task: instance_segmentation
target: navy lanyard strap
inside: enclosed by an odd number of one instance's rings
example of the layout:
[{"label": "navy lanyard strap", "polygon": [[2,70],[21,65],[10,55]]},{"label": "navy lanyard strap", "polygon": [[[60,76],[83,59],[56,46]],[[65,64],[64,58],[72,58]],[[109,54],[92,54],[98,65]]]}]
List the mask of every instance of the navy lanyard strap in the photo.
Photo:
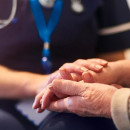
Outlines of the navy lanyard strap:
[{"label": "navy lanyard strap", "polygon": [[[49,45],[51,40],[51,36],[57,25],[60,18],[63,6],[63,0],[56,0],[52,10],[52,12],[49,19],[48,24],[46,22],[44,14],[42,10],[42,6],[40,4],[38,0],[30,0],[30,6],[33,14],[37,29],[38,29],[39,35],[40,37],[43,42],[43,43],[48,44],[48,46],[46,49],[44,46],[42,54],[43,56],[42,60],[44,69],[48,72],[46,73],[50,73],[50,70],[46,70],[49,69],[48,64],[51,68],[50,59],[50,50]],[[48,63],[49,61],[49,65]],[[48,65],[45,65],[46,64]]]}]

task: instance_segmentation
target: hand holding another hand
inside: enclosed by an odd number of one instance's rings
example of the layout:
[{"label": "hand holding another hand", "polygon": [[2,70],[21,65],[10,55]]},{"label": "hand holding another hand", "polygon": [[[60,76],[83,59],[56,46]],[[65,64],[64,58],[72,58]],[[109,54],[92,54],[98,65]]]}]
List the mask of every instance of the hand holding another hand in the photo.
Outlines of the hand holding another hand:
[{"label": "hand holding another hand", "polygon": [[[89,68],[92,71],[97,72],[101,72],[103,68],[103,67],[107,66],[107,64],[108,62],[104,60],[98,59],[92,59],[84,60],[80,59],[72,63],[67,63],[62,66],[59,70],[60,71],[57,71],[50,75],[47,81],[43,86],[44,89],[36,96],[35,101],[33,105],[34,110],[35,109],[38,109],[37,112],[42,112],[44,109],[43,104],[41,99],[45,97],[49,97],[54,97],[54,94],[47,88],[45,87],[48,85],[55,79],[64,79],[76,81],[82,81],[82,73],[88,71]],[[59,93],[57,93],[57,96],[60,98],[62,98],[66,96],[66,95]],[[48,98],[48,100],[44,100],[47,102],[46,105],[51,103],[51,98],[50,99]]]},{"label": "hand holding another hand", "polygon": [[[55,97],[47,96],[48,97],[44,96],[42,99],[43,106],[44,110],[46,107],[48,110],[60,112],[69,112],[77,114],[81,116],[96,116],[111,117],[110,106],[111,108],[111,100],[114,93],[116,92],[117,88],[116,88],[112,86],[103,84],[95,83],[85,83],[72,81],[66,80],[54,80],[50,86],[48,88],[51,92],[55,94]],[[57,95],[57,93],[60,93],[68,96],[61,98],[60,99]],[[47,104],[47,102],[45,102],[49,100],[51,100],[51,104]]]}]

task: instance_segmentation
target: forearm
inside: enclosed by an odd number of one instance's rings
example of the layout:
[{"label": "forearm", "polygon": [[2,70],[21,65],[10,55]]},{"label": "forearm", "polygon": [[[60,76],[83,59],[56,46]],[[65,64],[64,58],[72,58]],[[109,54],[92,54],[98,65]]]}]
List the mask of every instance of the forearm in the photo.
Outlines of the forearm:
[{"label": "forearm", "polygon": [[[27,72],[20,72],[11,70],[6,68],[2,66],[0,66],[0,98],[10,98],[14,99],[18,98],[16,99],[31,97],[35,96],[38,90],[42,85],[44,82],[46,78],[46,75],[45,77],[41,75],[37,74],[35,74]],[[43,83],[42,81],[43,79]]]},{"label": "forearm", "polygon": [[118,70],[116,71],[119,71],[119,75],[117,76],[119,76],[118,83],[126,87],[129,87],[130,89],[130,60],[121,60],[114,63],[117,65]]}]

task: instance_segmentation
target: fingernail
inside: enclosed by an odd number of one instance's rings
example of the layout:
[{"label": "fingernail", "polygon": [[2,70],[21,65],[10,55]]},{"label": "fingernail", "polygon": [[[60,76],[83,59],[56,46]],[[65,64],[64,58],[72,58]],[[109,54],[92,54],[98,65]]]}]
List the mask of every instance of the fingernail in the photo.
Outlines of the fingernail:
[{"label": "fingernail", "polygon": [[36,109],[35,106],[35,101],[32,106],[32,109]]},{"label": "fingernail", "polygon": [[109,63],[106,61],[101,61],[101,63],[105,65]]},{"label": "fingernail", "polygon": [[72,78],[71,74],[64,69],[59,69],[60,74],[62,78],[63,79],[72,80]]},{"label": "fingernail", "polygon": [[84,71],[88,71],[88,69],[83,67],[81,67],[81,70]]},{"label": "fingernail", "polygon": [[66,76],[66,73],[64,69],[59,69],[60,74],[64,77],[65,74]]},{"label": "fingernail", "polygon": [[54,87],[51,85],[47,88],[52,89]]},{"label": "fingernail", "polygon": [[42,98],[40,101],[40,104],[42,104]]},{"label": "fingernail", "polygon": [[103,68],[103,66],[99,65],[94,66],[97,68],[95,69],[99,69],[98,70]]},{"label": "fingernail", "polygon": [[41,109],[44,109],[44,99],[42,99]]},{"label": "fingernail", "polygon": [[48,88],[51,88],[54,80],[53,79],[52,84],[51,82],[48,86]]}]

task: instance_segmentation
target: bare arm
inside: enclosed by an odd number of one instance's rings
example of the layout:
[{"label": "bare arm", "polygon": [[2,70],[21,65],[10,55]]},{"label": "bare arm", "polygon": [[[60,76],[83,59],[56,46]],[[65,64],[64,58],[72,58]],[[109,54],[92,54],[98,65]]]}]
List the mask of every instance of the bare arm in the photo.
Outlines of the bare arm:
[{"label": "bare arm", "polygon": [[122,85],[130,88],[130,60],[120,60],[122,61],[116,61],[118,62],[116,63],[120,65],[120,71],[119,69],[120,72],[120,76],[121,74],[120,79],[120,81]]},{"label": "bare arm", "polygon": [[43,75],[37,74],[26,72],[22,72],[11,70],[5,67],[1,66],[0,67],[0,98],[4,98],[17,99],[31,97],[35,96],[37,93],[38,89],[40,89],[48,77],[47,75]]}]

